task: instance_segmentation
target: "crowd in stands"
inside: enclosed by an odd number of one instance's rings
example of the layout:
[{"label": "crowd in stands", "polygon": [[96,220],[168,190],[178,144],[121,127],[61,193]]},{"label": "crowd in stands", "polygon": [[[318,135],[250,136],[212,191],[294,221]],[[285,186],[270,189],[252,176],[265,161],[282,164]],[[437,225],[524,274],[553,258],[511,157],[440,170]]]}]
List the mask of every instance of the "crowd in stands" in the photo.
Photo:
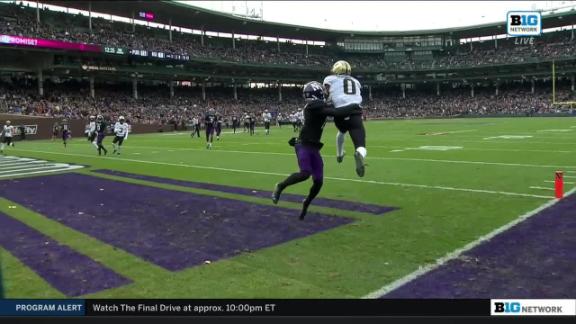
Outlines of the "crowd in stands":
[{"label": "crowd in stands", "polygon": [[[45,82],[44,96],[39,96],[35,80],[31,79],[0,80],[0,112],[42,116],[51,116],[84,119],[91,115],[103,114],[111,118],[123,115],[134,123],[151,124],[182,124],[212,107],[225,116],[252,114],[259,116],[266,108],[275,115],[279,113],[285,116],[303,106],[300,89],[283,89],[283,100],[279,103],[277,89],[238,89],[238,100],[232,99],[232,88],[208,88],[206,100],[202,100],[201,89],[192,87],[178,87],[175,96],[170,98],[167,86],[162,87],[141,85],[138,99],[133,99],[130,85],[97,85],[95,98],[90,98],[87,82]],[[173,33],[173,41],[168,40],[167,31],[138,26],[133,33],[131,24],[109,21],[101,18],[93,19],[93,32],[89,31],[86,17],[42,10],[40,24],[36,20],[35,10],[11,4],[0,4],[0,34],[16,35],[105,45],[124,48],[153,50],[206,59],[217,59],[243,63],[300,65],[328,69],[336,56],[317,48],[305,56],[302,44],[294,47],[282,45],[282,51],[278,52],[275,44],[258,41],[239,40],[234,50],[228,38],[226,45],[219,39],[206,39],[203,45],[198,35]],[[366,93],[364,102],[366,118],[411,118],[441,116],[445,117],[502,114],[524,115],[554,113],[557,108],[550,106],[550,91],[539,90],[533,94],[527,89],[515,87],[504,89],[497,95],[492,90],[479,88],[473,98],[468,87],[445,90],[440,96],[424,91],[408,91],[405,99],[398,88],[374,89],[373,100],[368,100]],[[538,39],[532,45],[516,46],[510,41],[500,41],[498,47],[491,41],[470,46],[466,44],[449,49],[441,55],[435,53],[426,61],[406,53],[391,60],[384,54],[357,54],[347,57],[356,70],[383,67],[393,69],[413,69],[528,62],[531,58],[572,56],[576,55],[576,45],[570,33],[564,32]],[[564,97],[573,97],[569,90]],[[551,89],[549,85],[537,89]]]},{"label": "crowd in stands", "polygon": [[[93,18],[92,33],[88,30],[88,18],[84,16],[53,12],[42,10],[41,22],[37,23],[34,9],[21,7],[12,4],[0,6],[0,34],[7,34],[88,43],[132,49],[143,49],[183,55],[188,55],[193,58],[213,59],[244,63],[267,64],[298,65],[324,69],[334,61],[335,54],[328,49],[316,49],[306,55],[302,45],[296,46],[282,45],[282,50],[278,53],[276,44],[259,41],[238,40],[234,49],[230,40],[206,39],[203,46],[199,36],[173,32],[173,41],[168,40],[168,31],[138,26],[133,33],[131,24],[106,20],[102,18]],[[500,40],[500,44],[496,49],[492,40],[471,48],[465,43],[443,53],[435,53],[429,56],[429,60],[420,61],[408,53],[391,61],[383,54],[374,54],[368,55],[339,53],[340,58],[346,58],[355,68],[368,69],[376,67],[392,69],[408,70],[491,64],[516,63],[526,62],[535,57],[553,58],[576,55],[576,42],[568,31],[554,36],[538,37],[533,44],[514,46],[513,40]]]},{"label": "crowd in stands", "polygon": [[51,117],[64,117],[72,119],[86,119],[92,115],[102,114],[114,119],[122,115],[134,123],[145,124],[180,124],[188,121],[195,116],[203,115],[208,109],[213,108],[227,118],[233,115],[239,116],[249,112],[259,117],[264,110],[287,115],[301,106],[303,102],[300,96],[300,89],[286,89],[282,92],[286,97],[282,102],[278,102],[277,89],[237,89],[238,100],[233,99],[232,88],[216,88],[207,90],[207,97],[204,102],[200,89],[185,87],[176,89],[177,94],[170,99],[168,86],[140,86],[138,99],[133,98],[130,86],[116,85],[101,85],[95,89],[95,97],[91,99],[87,83],[78,82],[54,83],[44,82],[44,96],[39,96],[36,84],[25,80],[12,80],[8,82],[0,82],[0,112]]},{"label": "crowd in stands", "polygon": [[[415,91],[408,93],[404,99],[399,95],[394,96],[376,97],[371,101],[364,103],[367,114],[372,118],[408,118],[441,117],[489,116],[505,115],[520,116],[536,116],[544,114],[563,113],[569,112],[566,108],[551,105],[551,95],[549,90],[545,91],[539,90],[532,94],[529,89],[512,89],[501,91],[496,95],[493,89],[477,89],[473,98],[469,89],[452,89],[448,92],[439,96],[435,94]],[[563,91],[561,95],[570,96],[569,91]]]},{"label": "crowd in stands", "polygon": [[[283,100],[279,103],[277,89],[272,88],[254,89],[237,89],[238,100],[233,99],[232,88],[207,88],[205,102],[199,88],[187,87],[176,87],[174,97],[170,98],[168,88],[164,86],[140,86],[139,93],[143,94],[137,99],[133,99],[130,86],[114,85],[99,85],[95,90],[95,98],[90,97],[87,84],[78,82],[52,83],[48,81],[44,86],[45,96],[37,96],[37,88],[33,80],[13,80],[9,82],[0,82],[0,112],[53,117],[65,117],[73,119],[86,119],[91,115],[103,114],[113,119],[123,115],[133,123],[162,125],[167,124],[185,124],[192,118],[203,114],[212,107],[228,121],[234,116],[240,117],[247,113],[259,117],[265,109],[276,115],[281,114],[284,118],[304,105],[299,88],[284,88],[283,93]],[[499,115],[537,115],[561,112],[551,105],[549,86],[543,86],[532,94],[529,88],[516,86],[502,89],[496,96],[493,88],[477,88],[473,98],[468,87],[451,89],[440,95],[426,91],[411,90],[403,97],[399,88],[374,88],[372,101],[364,91],[364,111],[367,118],[406,118]],[[557,94],[560,101],[574,99],[576,95],[567,88]]]}]

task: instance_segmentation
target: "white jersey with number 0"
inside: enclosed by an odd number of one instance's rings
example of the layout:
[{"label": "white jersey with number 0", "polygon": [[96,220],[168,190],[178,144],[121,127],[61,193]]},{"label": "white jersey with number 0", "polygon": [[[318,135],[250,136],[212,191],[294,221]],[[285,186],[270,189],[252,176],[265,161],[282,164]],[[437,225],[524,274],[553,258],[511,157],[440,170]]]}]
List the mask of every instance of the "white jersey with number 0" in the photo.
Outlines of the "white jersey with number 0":
[{"label": "white jersey with number 0", "polygon": [[329,75],[324,80],[323,84],[329,86],[329,101],[331,101],[335,108],[338,108],[354,104],[361,105],[362,101],[361,91],[361,86],[358,80],[348,75]]}]

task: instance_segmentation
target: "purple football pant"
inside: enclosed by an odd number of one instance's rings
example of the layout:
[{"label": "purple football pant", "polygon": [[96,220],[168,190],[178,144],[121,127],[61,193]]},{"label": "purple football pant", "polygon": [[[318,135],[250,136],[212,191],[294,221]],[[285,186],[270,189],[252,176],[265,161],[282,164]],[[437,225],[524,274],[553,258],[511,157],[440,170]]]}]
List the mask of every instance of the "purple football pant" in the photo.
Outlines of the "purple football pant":
[{"label": "purple football pant", "polygon": [[300,144],[296,144],[295,149],[298,161],[299,167],[301,172],[309,173],[314,181],[323,181],[323,161],[319,149],[304,145]]}]

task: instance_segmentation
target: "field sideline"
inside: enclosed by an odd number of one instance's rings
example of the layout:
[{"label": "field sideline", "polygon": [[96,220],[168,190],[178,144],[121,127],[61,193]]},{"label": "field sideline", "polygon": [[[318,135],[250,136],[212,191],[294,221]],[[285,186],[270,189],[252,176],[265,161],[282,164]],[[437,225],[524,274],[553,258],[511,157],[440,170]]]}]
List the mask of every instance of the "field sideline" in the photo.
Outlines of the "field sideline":
[{"label": "field sideline", "polygon": [[[0,171],[1,186],[0,213],[93,260],[116,273],[118,285],[73,297],[132,298],[144,297],[173,298],[343,298],[377,297],[380,289],[423,269],[429,269],[436,261],[553,200],[554,171],[566,171],[566,191],[574,189],[576,180],[576,118],[484,118],[477,119],[374,121],[367,123],[368,164],[365,178],[355,176],[350,137],[345,138],[347,155],[342,164],[337,164],[334,155],[335,126],[327,124],[324,136],[325,185],[319,197],[395,208],[381,215],[313,204],[311,217],[300,225],[291,225],[291,212],[297,224],[299,204],[294,201],[281,201],[276,208],[267,196],[183,185],[92,171],[100,168],[134,174],[250,189],[268,194],[274,184],[296,169],[296,159],[287,141],[294,134],[289,126],[273,127],[269,137],[259,128],[256,135],[224,133],[212,150],[206,150],[204,139],[191,139],[189,133],[164,133],[129,136],[121,156],[98,157],[93,147],[76,133],[66,149],[59,140],[16,142],[16,148],[6,148],[7,155],[86,166],[71,172],[79,176],[65,181],[92,179],[98,184],[123,183],[129,192],[138,185],[159,194],[170,190],[175,196],[216,197],[222,203],[243,202],[238,208],[261,208],[253,210],[282,210],[282,222],[270,227],[270,233],[283,233],[283,227],[300,234],[252,249],[243,249],[201,265],[188,261],[185,250],[178,251],[182,266],[169,267],[154,261],[154,247],[141,255],[114,243],[115,237],[98,236],[95,229],[85,229],[82,224],[48,215],[48,208],[8,195],[8,191],[25,185],[12,182],[16,174],[28,172],[17,163]],[[70,296],[5,247],[1,250],[6,294],[10,298],[56,298]],[[269,216],[247,215],[246,224],[254,224],[258,230],[238,224],[247,237],[266,237]],[[235,238],[221,235],[205,245],[208,250],[233,244]],[[310,187],[308,183],[289,188],[286,193],[305,195]],[[195,218],[182,216],[174,227],[195,227]],[[125,201],[124,209],[140,209],[147,204],[143,197],[141,207],[138,200]],[[73,210],[74,198],[68,197],[72,202],[59,204],[61,214]],[[113,214],[105,223],[113,232],[115,224]],[[177,250],[192,243],[177,242],[173,248]],[[246,215],[239,213],[229,219],[233,222]],[[49,183],[52,176],[35,175]],[[111,150],[110,135],[103,143]],[[63,188],[63,193],[76,194],[69,188]],[[217,207],[207,213],[218,213]],[[305,226],[316,229],[310,233]],[[130,227],[132,223],[116,225]]]}]

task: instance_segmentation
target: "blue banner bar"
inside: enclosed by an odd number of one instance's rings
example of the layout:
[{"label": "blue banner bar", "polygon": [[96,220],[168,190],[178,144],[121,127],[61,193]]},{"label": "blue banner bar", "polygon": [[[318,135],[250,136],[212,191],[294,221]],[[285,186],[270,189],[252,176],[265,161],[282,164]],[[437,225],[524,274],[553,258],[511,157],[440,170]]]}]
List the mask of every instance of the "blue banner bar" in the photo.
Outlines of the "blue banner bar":
[{"label": "blue banner bar", "polygon": [[24,299],[0,299],[0,316],[85,316],[85,300],[46,300]]}]

